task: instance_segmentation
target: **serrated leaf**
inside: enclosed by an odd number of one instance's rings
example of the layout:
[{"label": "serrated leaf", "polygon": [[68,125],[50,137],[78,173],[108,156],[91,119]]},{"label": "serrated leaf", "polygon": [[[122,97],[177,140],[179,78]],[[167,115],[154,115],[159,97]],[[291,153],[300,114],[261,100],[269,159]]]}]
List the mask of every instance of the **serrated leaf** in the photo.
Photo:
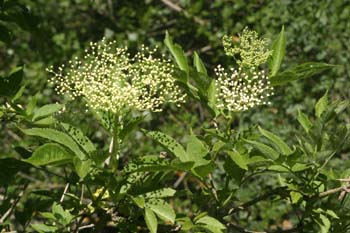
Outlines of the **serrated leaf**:
[{"label": "serrated leaf", "polygon": [[306,115],[299,110],[298,111],[298,115],[297,119],[298,121],[307,133],[308,133],[312,126],[312,123],[311,122]]},{"label": "serrated leaf", "polygon": [[85,136],[83,132],[79,129],[69,124],[65,123],[61,123],[62,126],[66,131],[74,140],[80,146],[84,149],[84,151],[90,154],[96,150],[95,146],[93,144],[88,137]]},{"label": "serrated leaf", "polygon": [[207,75],[207,71],[205,66],[203,62],[197,53],[198,52],[194,52],[193,58],[194,60],[193,59],[194,67],[195,65],[197,71],[206,75]]},{"label": "serrated leaf", "polygon": [[279,157],[279,153],[276,151],[271,147],[262,143],[250,140],[244,140],[247,142],[257,149],[264,155],[268,158],[275,160]]},{"label": "serrated leaf", "polygon": [[235,150],[233,151],[227,151],[228,155],[229,155],[233,162],[241,168],[245,170],[248,170],[248,165],[247,167],[248,161],[246,161],[244,157],[238,152]]},{"label": "serrated leaf", "polygon": [[315,115],[319,118],[320,118],[323,112],[327,109],[328,105],[328,90],[318,101],[315,106]]},{"label": "serrated leaf", "polygon": [[176,215],[172,207],[167,203],[161,200],[159,200],[157,204],[152,204],[148,203],[147,202],[146,207],[150,208],[153,212],[157,214],[157,216],[165,221],[168,221],[174,224]]},{"label": "serrated leaf", "polygon": [[22,132],[30,136],[36,136],[51,140],[52,141],[56,142],[65,146],[74,152],[74,154],[81,160],[85,160],[86,156],[79,148],[79,147],[71,137],[64,133],[63,132],[52,129],[46,128],[32,128],[30,129],[22,129]]},{"label": "serrated leaf", "polygon": [[293,152],[287,144],[278,136],[270,132],[259,127],[259,129],[260,133],[271,141],[277,146],[281,153],[285,155],[289,155],[293,153]]},{"label": "serrated leaf", "polygon": [[181,70],[185,71],[188,75],[189,71],[189,70],[187,58],[184,52],[181,47],[177,44],[174,44],[171,37],[167,30],[166,35],[164,42],[167,47],[175,59],[176,62]]},{"label": "serrated leaf", "polygon": [[156,141],[162,145],[168,150],[172,153],[183,162],[191,161],[189,157],[182,146],[178,143],[177,144],[176,140],[169,136],[163,133],[156,131],[144,131],[146,135]]},{"label": "serrated leaf", "polygon": [[281,31],[279,34],[272,44],[271,49],[273,50],[271,58],[269,62],[270,77],[271,77],[277,74],[281,65],[282,61],[284,57],[286,45],[286,39],[284,30],[284,26],[283,25]]},{"label": "serrated leaf", "polygon": [[195,224],[204,228],[211,231],[213,233],[223,233],[225,229],[226,231],[226,226],[216,219],[212,217],[208,216],[204,216],[196,221]]},{"label": "serrated leaf", "polygon": [[58,104],[47,104],[37,110],[34,114],[32,120],[35,121],[40,118],[42,118],[50,115],[60,110],[63,106],[64,105]]},{"label": "serrated leaf", "polygon": [[145,220],[147,227],[150,231],[151,233],[155,233],[157,232],[158,222],[156,217],[154,213],[151,209],[147,208],[145,208],[145,215],[144,213]]},{"label": "serrated leaf", "polygon": [[325,63],[310,62],[299,65],[298,65],[280,73],[272,77],[270,77],[269,82],[270,80],[272,86],[277,86],[285,84],[289,82],[311,77],[324,71],[333,68],[337,66],[328,64]]},{"label": "serrated leaf", "polygon": [[29,163],[35,166],[48,165],[56,165],[56,166],[64,164],[69,163],[72,161],[73,155],[70,153],[63,147],[57,144],[53,143],[48,143],[43,145],[36,149],[30,158],[22,160]]}]

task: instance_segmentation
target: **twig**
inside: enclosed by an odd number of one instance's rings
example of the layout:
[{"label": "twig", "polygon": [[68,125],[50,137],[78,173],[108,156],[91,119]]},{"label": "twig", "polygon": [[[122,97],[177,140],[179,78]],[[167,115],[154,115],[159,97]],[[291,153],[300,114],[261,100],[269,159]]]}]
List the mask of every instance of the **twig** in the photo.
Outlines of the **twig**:
[{"label": "twig", "polygon": [[70,183],[67,183],[64,190],[62,195],[60,199],[60,203],[62,203],[64,199],[64,197],[66,193],[68,190]]},{"label": "twig", "polygon": [[182,11],[182,8],[179,6],[175,4],[168,0],[161,0],[162,2],[170,8],[175,11],[180,12]]},{"label": "twig", "polygon": [[229,210],[229,214],[231,214],[238,211],[243,210],[261,201],[273,196],[283,194],[286,190],[286,188],[284,187],[280,187],[273,190],[255,198],[247,202],[242,204],[239,206],[235,208],[233,208]]},{"label": "twig", "polygon": [[284,230],[268,231],[259,231],[249,230],[239,226],[229,223],[226,225],[230,226],[239,232],[244,233],[295,233],[300,232],[301,228],[302,229],[301,227],[297,227],[292,229]]},{"label": "twig", "polygon": [[346,187],[349,187],[350,180],[349,180],[347,181],[346,181],[344,189],[341,193],[338,198],[339,201],[342,201],[344,198],[347,192],[348,193],[349,193],[349,189]]},{"label": "twig", "polygon": [[179,177],[175,183],[174,183],[173,187],[176,188],[177,188],[184,179],[186,177],[187,173],[188,172],[183,172]]},{"label": "twig", "polygon": [[350,189],[349,185],[348,187],[341,186],[343,187],[340,187],[332,189],[319,193],[319,197],[323,197],[327,196],[331,194],[337,193],[341,191],[350,192],[349,187]]},{"label": "twig", "polygon": [[0,219],[0,224],[4,223],[5,220],[9,217],[19,201],[20,200],[29,184],[29,181],[28,183],[24,185],[23,189],[18,195],[14,202],[13,202],[11,206],[4,214]]},{"label": "twig", "polygon": [[214,182],[212,176],[212,174],[209,174],[208,176],[210,181],[211,187],[211,188],[213,195],[218,203],[218,201],[219,201],[217,193]]},{"label": "twig", "polygon": [[[185,16],[190,18],[190,15],[182,8],[178,5],[175,4],[169,0],[161,0],[163,3],[171,9],[175,11],[181,13],[179,12],[183,12]],[[193,20],[197,23],[201,25],[204,25],[208,23],[202,19],[199,18],[195,16],[193,16]]]},{"label": "twig", "polygon": [[82,226],[78,228],[78,233],[80,229],[81,230],[95,227],[95,225],[94,224],[90,224],[88,225]]},{"label": "twig", "polygon": [[350,178],[347,178],[343,179],[336,179],[337,181],[344,182],[350,182]]}]

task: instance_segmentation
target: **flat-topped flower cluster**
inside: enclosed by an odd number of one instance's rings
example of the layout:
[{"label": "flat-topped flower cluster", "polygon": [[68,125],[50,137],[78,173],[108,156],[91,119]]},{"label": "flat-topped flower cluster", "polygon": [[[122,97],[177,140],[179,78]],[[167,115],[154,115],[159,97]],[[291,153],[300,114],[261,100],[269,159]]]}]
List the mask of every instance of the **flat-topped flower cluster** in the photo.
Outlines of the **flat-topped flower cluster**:
[{"label": "flat-topped flower cluster", "polygon": [[231,68],[228,74],[224,68],[219,65],[215,70],[216,77],[218,77],[216,81],[217,95],[218,104],[217,107],[232,112],[238,112],[245,111],[256,106],[270,103],[266,101],[266,98],[273,94],[273,89],[270,85],[270,83],[264,71],[256,71],[253,69],[249,72],[244,72],[241,68],[237,69]]},{"label": "flat-topped flower cluster", "polygon": [[246,27],[240,35],[240,41],[238,45],[233,41],[232,37],[226,36],[223,37],[223,44],[226,55],[235,57],[239,68],[237,69],[232,68],[227,71],[219,64],[214,71],[217,77],[216,81],[217,99],[218,104],[217,107],[230,112],[239,112],[244,111],[259,105],[269,104],[269,102],[265,99],[273,94],[273,89],[267,76],[264,71],[260,66],[265,63],[271,54],[271,51],[267,49],[267,40],[259,38],[257,33],[249,30]]},{"label": "flat-topped flower cluster", "polygon": [[181,92],[179,87],[175,84],[175,80],[173,76],[174,71],[174,67],[171,62],[163,57],[159,58],[155,57],[156,49],[152,50],[143,46],[140,52],[131,58],[127,52],[127,48],[116,48],[116,41],[108,42],[104,39],[98,43],[90,43],[90,49],[85,51],[86,55],[81,59],[76,58],[70,61],[67,67],[63,65],[59,67],[57,72],[52,69],[47,70],[55,75],[49,80],[56,85],[55,89],[59,94],[66,95],[72,100],[78,97],[84,97],[88,107],[98,111],[100,110],[120,115],[133,109],[141,111],[149,110],[155,112],[162,111],[162,105],[168,102],[179,104],[184,102],[185,95]]}]

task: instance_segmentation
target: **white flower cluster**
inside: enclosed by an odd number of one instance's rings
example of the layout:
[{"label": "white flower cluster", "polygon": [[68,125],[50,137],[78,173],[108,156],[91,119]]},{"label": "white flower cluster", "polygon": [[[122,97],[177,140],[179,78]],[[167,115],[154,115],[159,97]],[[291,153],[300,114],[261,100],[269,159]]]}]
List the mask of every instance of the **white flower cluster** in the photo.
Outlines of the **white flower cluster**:
[{"label": "white flower cluster", "polygon": [[171,102],[179,104],[184,102],[185,95],[181,93],[179,87],[175,84],[175,80],[173,76],[174,68],[170,61],[163,58],[155,58],[154,55],[157,49],[151,50],[143,46],[141,50],[132,59],[125,48],[115,48],[116,42],[108,42],[104,39],[99,43],[90,43],[90,50],[85,50],[86,54],[81,61],[77,58],[69,62],[67,69],[62,65],[56,73],[51,67],[48,71],[54,74],[50,81],[56,85],[56,91],[60,94],[66,94],[72,99],[83,96],[87,103],[87,106],[93,109],[105,111],[120,115],[133,109],[142,111],[147,110],[157,112],[162,110],[162,105],[167,102]]},{"label": "white flower cluster", "polygon": [[217,107],[232,112],[239,112],[247,110],[256,106],[266,104],[271,104],[265,100],[265,99],[271,95],[273,95],[273,88],[264,72],[265,71],[255,71],[255,69],[250,70],[249,72],[244,72],[240,67],[238,70],[231,68],[229,73],[225,71],[225,69],[219,65],[215,70],[217,77],[218,77],[216,81],[217,96],[218,103]]}]

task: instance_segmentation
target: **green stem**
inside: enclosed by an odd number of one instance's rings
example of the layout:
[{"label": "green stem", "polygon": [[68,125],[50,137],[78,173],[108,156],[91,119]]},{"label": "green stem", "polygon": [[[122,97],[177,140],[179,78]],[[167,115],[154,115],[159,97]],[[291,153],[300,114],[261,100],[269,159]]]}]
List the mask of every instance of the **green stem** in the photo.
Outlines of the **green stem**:
[{"label": "green stem", "polygon": [[113,133],[110,150],[111,162],[111,167],[114,174],[117,171],[119,163],[120,149],[120,141],[119,137],[120,131],[120,125],[119,118],[120,117],[116,116],[114,118],[114,123],[115,123],[113,131]]}]

